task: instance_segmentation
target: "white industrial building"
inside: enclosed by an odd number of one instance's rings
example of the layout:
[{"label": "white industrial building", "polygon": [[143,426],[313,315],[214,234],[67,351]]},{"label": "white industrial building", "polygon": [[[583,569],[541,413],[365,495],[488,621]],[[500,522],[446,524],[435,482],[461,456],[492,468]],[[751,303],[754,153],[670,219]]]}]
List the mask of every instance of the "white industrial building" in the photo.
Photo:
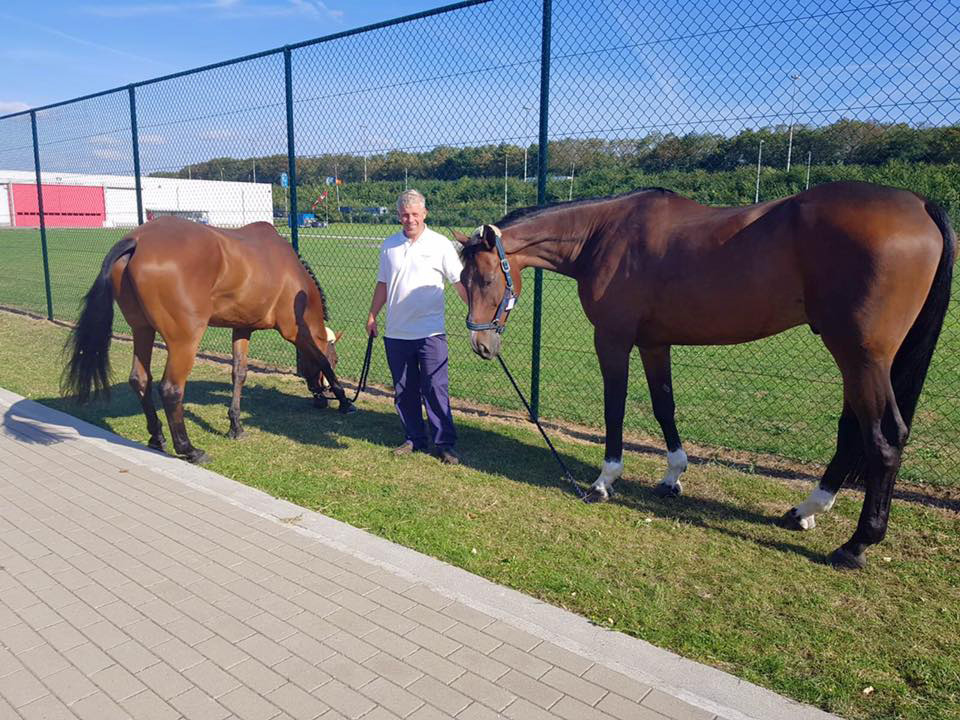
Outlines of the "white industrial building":
[{"label": "white industrial building", "polygon": [[[144,176],[141,180],[144,221],[162,215],[175,215],[217,226],[238,226],[257,221],[273,222],[272,185],[265,183],[235,182],[149,177]],[[131,176],[95,175],[52,172],[43,172],[41,176],[45,225],[49,227],[124,227],[138,225],[135,179]],[[35,173],[27,171],[0,171],[0,227],[39,227],[39,220]]]}]

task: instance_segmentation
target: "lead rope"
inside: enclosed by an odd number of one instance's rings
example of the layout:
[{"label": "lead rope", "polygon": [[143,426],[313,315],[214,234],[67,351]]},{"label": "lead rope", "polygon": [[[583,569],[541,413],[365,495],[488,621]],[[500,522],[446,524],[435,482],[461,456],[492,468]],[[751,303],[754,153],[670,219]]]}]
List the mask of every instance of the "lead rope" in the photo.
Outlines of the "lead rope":
[{"label": "lead rope", "polygon": [[357,385],[355,396],[351,402],[355,403],[361,392],[366,389],[367,379],[371,363],[374,336],[371,333],[368,337],[368,341],[365,353],[362,370]]},{"label": "lead rope", "polygon": [[521,390],[508,369],[501,355],[498,354],[497,357],[503,370],[513,386],[524,405],[527,411],[531,422],[535,423],[537,427],[564,473],[564,479],[567,480],[577,497],[587,503],[587,493],[583,491],[570,472],[542,427],[538,419],[534,417],[531,409]]}]

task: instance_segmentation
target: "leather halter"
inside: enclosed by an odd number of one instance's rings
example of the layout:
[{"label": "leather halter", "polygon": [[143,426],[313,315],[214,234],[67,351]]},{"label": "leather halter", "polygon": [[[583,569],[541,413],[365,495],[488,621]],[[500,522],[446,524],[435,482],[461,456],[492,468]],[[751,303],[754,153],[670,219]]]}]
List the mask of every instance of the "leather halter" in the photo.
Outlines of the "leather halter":
[{"label": "leather halter", "polygon": [[[494,226],[488,226],[493,230],[495,239],[495,248],[500,259],[500,266],[505,278],[505,287],[503,296],[492,321],[484,323],[478,323],[471,321],[469,311],[466,320],[466,326],[470,331],[493,330],[498,334],[504,333],[506,320],[518,297],[514,292],[514,288],[510,270],[510,264],[503,247],[499,229]],[[477,230],[478,234],[482,228]]]}]

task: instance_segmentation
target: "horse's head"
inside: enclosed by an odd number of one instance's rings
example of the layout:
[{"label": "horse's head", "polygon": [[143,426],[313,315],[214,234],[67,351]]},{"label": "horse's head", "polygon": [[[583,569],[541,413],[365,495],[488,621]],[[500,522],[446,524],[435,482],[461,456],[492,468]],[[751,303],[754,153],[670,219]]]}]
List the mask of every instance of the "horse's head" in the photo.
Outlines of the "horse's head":
[{"label": "horse's head", "polygon": [[[321,394],[327,383],[323,375],[320,359],[306,352],[298,352],[298,363],[297,374],[304,378],[311,393],[315,395]],[[337,343],[343,335],[343,331],[335,332],[326,326],[325,331],[326,335],[324,340],[317,339],[316,345],[321,351],[332,369],[335,369],[338,362],[338,356],[336,348]]]},{"label": "horse's head", "polygon": [[468,297],[468,311],[466,324],[471,333],[471,345],[474,351],[484,359],[491,359],[499,353],[502,334],[511,309],[520,293],[521,279],[519,271],[511,267],[501,241],[501,233],[497,226],[488,224],[477,228],[470,237],[454,230],[454,236],[463,246],[463,271],[460,279],[466,289]]}]

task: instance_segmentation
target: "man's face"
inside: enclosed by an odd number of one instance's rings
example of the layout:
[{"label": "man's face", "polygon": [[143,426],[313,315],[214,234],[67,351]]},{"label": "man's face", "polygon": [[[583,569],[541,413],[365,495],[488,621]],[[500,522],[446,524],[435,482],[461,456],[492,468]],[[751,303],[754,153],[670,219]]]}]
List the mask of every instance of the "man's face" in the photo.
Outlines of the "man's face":
[{"label": "man's face", "polygon": [[407,238],[416,239],[424,230],[427,211],[423,205],[405,205],[398,209],[398,218],[403,227],[404,234]]}]

